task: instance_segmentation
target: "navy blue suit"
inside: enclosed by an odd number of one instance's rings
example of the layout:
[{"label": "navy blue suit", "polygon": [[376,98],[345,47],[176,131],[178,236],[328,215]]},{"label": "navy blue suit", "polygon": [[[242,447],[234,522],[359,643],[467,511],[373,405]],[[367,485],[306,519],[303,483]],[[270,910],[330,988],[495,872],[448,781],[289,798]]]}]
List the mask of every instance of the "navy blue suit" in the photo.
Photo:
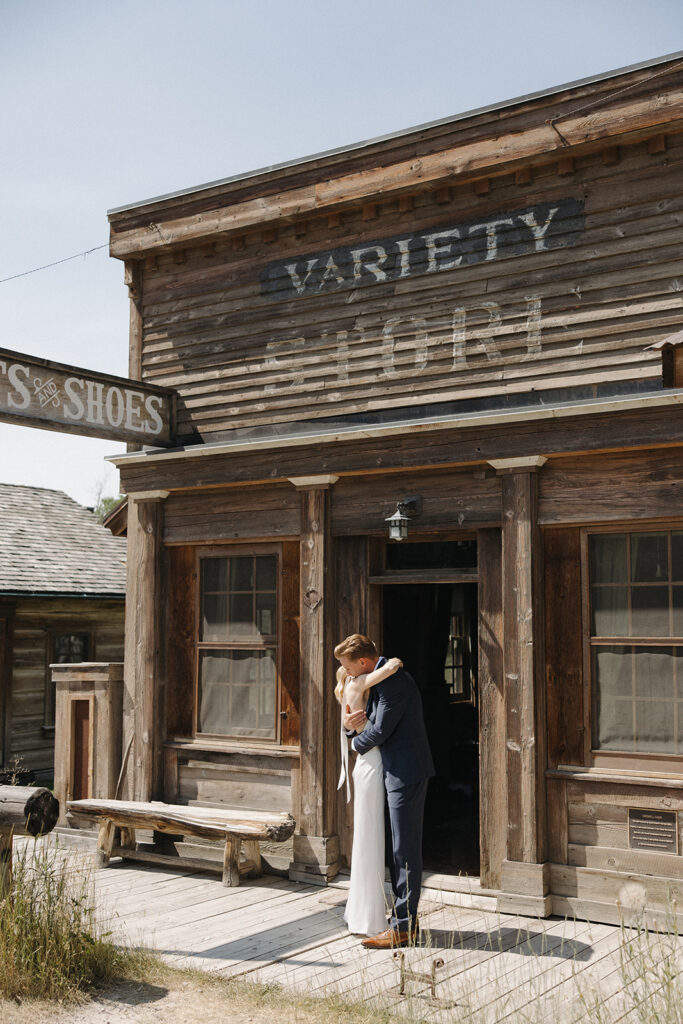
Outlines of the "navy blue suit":
[{"label": "navy blue suit", "polygon": [[[393,676],[371,688],[366,711],[369,720],[362,732],[354,736],[352,747],[362,754],[379,745],[382,758],[387,802],[386,827],[386,858],[390,871],[394,900],[391,926],[406,932],[416,920],[422,877],[422,837],[424,808],[428,779],[434,775],[434,767],[424,725],[421,696],[414,680],[404,669],[399,669]],[[376,667],[380,667],[386,659],[380,658]]]}]

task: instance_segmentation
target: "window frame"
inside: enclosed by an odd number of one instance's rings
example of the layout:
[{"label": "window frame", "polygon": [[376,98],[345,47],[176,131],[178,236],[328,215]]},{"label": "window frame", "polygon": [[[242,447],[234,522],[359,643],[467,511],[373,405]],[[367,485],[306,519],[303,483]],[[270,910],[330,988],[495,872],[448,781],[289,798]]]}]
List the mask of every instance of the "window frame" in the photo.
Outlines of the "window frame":
[{"label": "window frame", "polygon": [[[195,570],[197,583],[195,601],[193,705],[192,734],[195,741],[208,741],[251,746],[262,745],[266,748],[280,745],[282,728],[281,713],[282,685],[282,629],[283,623],[282,594],[282,545],[278,543],[268,543],[248,544],[232,544],[197,546],[195,550]],[[276,680],[275,703],[275,729],[273,738],[255,736],[208,732],[199,729],[200,702],[199,683],[201,652],[205,650],[219,650],[260,649],[252,642],[200,641],[202,592],[201,581],[201,560],[207,558],[226,558],[275,554],[277,558],[276,579],[276,648],[275,667]],[[264,644],[262,649],[269,649],[269,645]]]},{"label": "window frame", "polygon": [[[56,707],[56,690],[52,678],[50,667],[54,663],[55,651],[54,646],[56,637],[70,635],[84,635],[88,637],[88,656],[85,663],[95,662],[97,660],[96,653],[96,628],[91,622],[80,625],[76,624],[61,626],[62,625],[51,626],[45,629],[46,643],[45,688],[44,692],[42,729],[44,734],[53,735],[55,731]],[[62,664],[78,664],[81,662],[70,662]],[[52,719],[50,723],[50,711]]]},{"label": "window frame", "polygon": [[[664,774],[683,775],[683,754],[651,752],[604,750],[593,746],[597,728],[597,715],[595,709],[597,693],[593,678],[592,647],[601,645],[592,643],[591,626],[591,594],[589,538],[593,535],[622,533],[628,536],[641,533],[669,533],[673,531],[683,531],[683,521],[674,520],[639,522],[631,520],[582,527],[580,536],[581,556],[581,619],[582,623],[584,726],[584,747],[585,763],[588,767],[620,771],[632,771],[639,775]],[[635,638],[626,636],[617,638],[601,638],[602,643],[623,646],[648,646],[683,647],[683,637],[641,637]],[[628,586],[633,585],[633,581],[628,580]]]}]

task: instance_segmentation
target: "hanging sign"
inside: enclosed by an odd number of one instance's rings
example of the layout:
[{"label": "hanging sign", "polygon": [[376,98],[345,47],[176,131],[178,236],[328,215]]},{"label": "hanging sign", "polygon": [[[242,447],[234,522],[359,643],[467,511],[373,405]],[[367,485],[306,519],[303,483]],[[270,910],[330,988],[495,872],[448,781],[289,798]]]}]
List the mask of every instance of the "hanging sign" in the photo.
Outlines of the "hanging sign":
[{"label": "hanging sign", "polygon": [[0,348],[0,421],[20,424],[58,431],[154,446],[167,446],[173,442],[176,392],[133,380],[107,375],[6,350]]}]

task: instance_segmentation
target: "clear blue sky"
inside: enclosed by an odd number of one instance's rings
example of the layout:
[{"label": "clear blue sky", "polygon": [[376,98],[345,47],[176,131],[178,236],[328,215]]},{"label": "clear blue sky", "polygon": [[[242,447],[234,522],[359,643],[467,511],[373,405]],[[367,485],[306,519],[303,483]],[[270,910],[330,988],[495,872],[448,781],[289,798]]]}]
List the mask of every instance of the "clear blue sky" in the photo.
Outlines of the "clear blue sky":
[{"label": "clear blue sky", "polygon": [[[683,4],[678,0],[576,0],[564,4],[531,0],[412,0],[289,0],[163,0],[0,0],[0,279],[106,243],[109,208],[405,128],[683,49]],[[103,251],[0,285],[0,346],[98,370],[127,375],[127,303],[122,264]],[[0,424],[0,481],[59,488],[89,505],[100,488],[115,494],[119,482],[102,458],[123,449],[115,443]]]}]

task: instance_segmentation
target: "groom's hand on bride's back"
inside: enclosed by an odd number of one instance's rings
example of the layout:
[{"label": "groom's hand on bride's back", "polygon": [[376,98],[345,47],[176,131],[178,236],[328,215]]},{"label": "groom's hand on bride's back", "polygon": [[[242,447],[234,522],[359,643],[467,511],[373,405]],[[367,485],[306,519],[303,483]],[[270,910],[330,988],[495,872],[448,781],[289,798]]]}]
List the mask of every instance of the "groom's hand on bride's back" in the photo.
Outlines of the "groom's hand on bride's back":
[{"label": "groom's hand on bride's back", "polygon": [[350,712],[350,707],[347,703],[346,709],[346,713],[343,720],[344,728],[350,732],[355,732],[364,725],[367,720],[366,714],[364,710],[359,710],[355,712]]}]

